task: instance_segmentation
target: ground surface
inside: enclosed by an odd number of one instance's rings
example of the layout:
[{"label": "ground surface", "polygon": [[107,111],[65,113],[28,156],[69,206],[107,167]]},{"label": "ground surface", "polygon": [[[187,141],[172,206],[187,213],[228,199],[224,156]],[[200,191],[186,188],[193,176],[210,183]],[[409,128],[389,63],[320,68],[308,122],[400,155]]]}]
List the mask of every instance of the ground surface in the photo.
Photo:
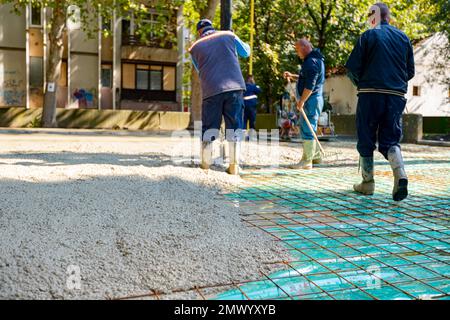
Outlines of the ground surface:
[{"label": "ground surface", "polygon": [[[6,131],[0,132],[0,243],[0,296],[10,298],[112,298],[125,297],[202,299],[209,298],[259,299],[268,298],[297,298],[318,299],[355,298],[382,299],[435,297],[444,299],[450,294],[449,166],[450,148],[408,145],[403,147],[413,195],[399,205],[390,200],[391,173],[383,157],[376,155],[377,195],[363,199],[351,191],[351,184],[359,179],[355,142],[339,141],[324,143],[328,159],[318,168],[309,172],[285,169],[301,157],[298,144],[267,145],[252,143],[242,146],[244,172],[241,178],[233,178],[223,173],[224,166],[220,164],[208,172],[195,168],[196,159],[191,159],[185,150],[199,151],[196,139],[137,133],[77,131]],[[66,285],[68,265],[80,266],[82,290],[69,290]],[[216,145],[216,156],[221,149]]]},{"label": "ground surface", "polygon": [[[206,172],[188,165],[177,165],[171,161],[172,151],[185,149],[188,144],[177,140],[159,136],[93,134],[86,131],[74,134],[51,131],[46,134],[0,134],[0,298],[114,298],[135,294],[148,294],[153,290],[168,292],[173,290],[253,279],[263,270],[272,271],[265,263],[282,260],[284,256],[283,248],[262,232],[248,227],[240,221],[239,208],[225,202],[218,193],[240,184],[241,180],[219,171]],[[72,266],[80,267],[81,290],[69,290],[66,285]]]}]

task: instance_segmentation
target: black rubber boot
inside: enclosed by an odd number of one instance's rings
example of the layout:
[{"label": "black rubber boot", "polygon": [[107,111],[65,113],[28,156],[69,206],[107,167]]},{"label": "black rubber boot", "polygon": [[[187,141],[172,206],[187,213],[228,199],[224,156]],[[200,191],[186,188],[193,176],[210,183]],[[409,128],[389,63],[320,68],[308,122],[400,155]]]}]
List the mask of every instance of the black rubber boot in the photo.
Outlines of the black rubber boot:
[{"label": "black rubber boot", "polygon": [[405,199],[408,195],[408,179],[406,173],[404,169],[404,165],[402,156],[400,148],[397,146],[392,146],[388,151],[388,160],[390,164],[393,171],[394,177],[394,183],[392,195],[394,201],[401,201]]}]

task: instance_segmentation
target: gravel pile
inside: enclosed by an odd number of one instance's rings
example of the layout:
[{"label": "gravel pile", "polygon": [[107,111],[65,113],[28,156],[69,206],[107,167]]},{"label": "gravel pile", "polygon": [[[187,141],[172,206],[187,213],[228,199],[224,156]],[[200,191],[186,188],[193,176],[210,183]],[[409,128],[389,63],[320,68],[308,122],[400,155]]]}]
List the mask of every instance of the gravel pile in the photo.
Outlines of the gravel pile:
[{"label": "gravel pile", "polygon": [[[285,259],[285,253],[271,237],[241,222],[239,209],[224,201],[219,192],[237,187],[242,181],[223,172],[211,170],[207,172],[190,166],[172,164],[165,153],[172,149],[162,141],[134,141],[130,138],[105,139],[93,137],[43,137],[39,139],[3,135],[0,139],[0,297],[11,299],[21,298],[48,299],[93,299],[114,298],[148,293],[152,290],[170,292],[175,289],[187,289],[197,286],[215,285],[250,279],[259,279],[259,271],[270,272],[272,267],[266,264]],[[80,269],[81,289],[73,289],[72,279],[76,279]]]}]

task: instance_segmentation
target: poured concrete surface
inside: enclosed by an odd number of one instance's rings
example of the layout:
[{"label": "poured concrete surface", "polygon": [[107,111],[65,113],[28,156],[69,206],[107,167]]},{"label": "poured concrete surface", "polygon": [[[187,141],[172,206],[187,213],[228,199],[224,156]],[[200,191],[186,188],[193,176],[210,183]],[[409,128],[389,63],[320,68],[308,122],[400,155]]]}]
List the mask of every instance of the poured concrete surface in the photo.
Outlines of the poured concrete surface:
[{"label": "poured concrete surface", "polygon": [[423,160],[420,153],[406,159],[406,167],[409,174],[410,196],[402,202],[394,202],[391,197],[392,175],[385,161],[376,161],[376,193],[372,196],[362,196],[352,191],[351,183],[359,179],[356,168],[351,166],[342,167],[324,166],[309,172],[299,170],[253,171],[242,177],[245,182],[238,191],[225,195],[229,200],[238,204],[247,213],[243,218],[249,225],[265,231],[287,247],[291,259],[280,264],[285,269],[263,276],[257,281],[244,282],[224,289],[222,293],[210,297],[217,299],[358,299],[379,299],[383,300],[406,299],[450,299],[450,198],[449,151],[441,150],[432,157]]},{"label": "poured concrete surface", "polygon": [[[415,297],[405,286],[414,286],[407,276],[421,271],[432,277],[424,294],[445,295],[447,255],[442,253],[448,240],[448,229],[441,224],[448,222],[448,195],[448,148],[406,145],[403,149],[414,192],[408,200],[397,205],[390,200],[391,172],[382,156],[376,155],[377,195],[362,200],[351,191],[351,184],[359,180],[354,140],[323,143],[328,157],[321,167],[312,171],[285,170],[286,166],[300,160],[300,145],[294,143],[277,146],[263,146],[252,143],[243,146],[244,173],[240,179],[223,174],[224,164],[206,172],[196,168],[185,154],[186,150],[198,148],[198,142],[190,138],[172,138],[165,134],[90,131],[40,130],[19,131],[9,130],[0,135],[0,236],[0,296],[7,298],[121,298],[130,297],[199,299],[204,298],[395,298]],[[398,255],[411,250],[420,253],[420,245],[436,247],[437,252],[406,258],[402,287],[386,282],[384,290],[358,290],[357,279],[366,283],[368,279],[366,264],[393,269],[391,253]],[[427,231],[416,230],[416,239],[404,239],[412,232],[407,229],[421,224],[408,218],[421,220],[443,236],[426,244],[421,242]],[[66,284],[69,265],[80,266],[82,290],[68,290]],[[380,228],[393,228],[398,235],[396,246],[377,246],[373,241],[387,238]],[[422,263],[427,258],[433,258],[431,270],[412,269],[411,265]],[[440,201],[433,210],[432,205],[435,199]],[[155,296],[151,290],[164,291]],[[175,288],[183,292],[172,293]],[[374,201],[376,210],[370,208]]]}]

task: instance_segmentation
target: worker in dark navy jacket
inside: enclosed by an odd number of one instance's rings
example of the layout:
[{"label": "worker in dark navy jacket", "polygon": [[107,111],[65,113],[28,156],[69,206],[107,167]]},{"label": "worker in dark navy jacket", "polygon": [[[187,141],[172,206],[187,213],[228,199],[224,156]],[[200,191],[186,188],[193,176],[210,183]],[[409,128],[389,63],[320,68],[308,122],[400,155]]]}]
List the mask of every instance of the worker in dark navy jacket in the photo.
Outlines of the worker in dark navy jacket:
[{"label": "worker in dark navy jacket", "polygon": [[258,96],[261,92],[260,88],[255,82],[253,75],[248,75],[246,83],[246,90],[244,94],[244,102],[245,106],[244,115],[243,129],[246,130],[248,125],[250,129],[252,135],[255,131],[255,127],[257,110],[258,100]]},{"label": "worker in dark navy jacket", "polygon": [[[296,49],[298,57],[304,61],[298,76],[285,71],[284,77],[297,80],[297,93],[298,97],[297,108],[299,111],[303,109],[314,131],[317,131],[318,120],[323,108],[324,103],[323,96],[323,87],[325,80],[325,69],[324,58],[319,49],[314,49],[311,44],[307,39],[301,39],[296,42]],[[303,154],[299,163],[290,167],[294,169],[312,169],[313,165],[321,162],[321,155],[313,134],[307,125],[303,117],[300,117],[300,126],[303,143]]]},{"label": "worker in dark navy jacket", "polygon": [[390,14],[388,7],[382,3],[377,3],[370,8],[369,13],[371,28],[362,34],[358,40],[346,64],[349,77],[358,89],[358,99],[356,120],[358,140],[357,149],[359,153],[363,179],[362,183],[354,185],[354,190],[365,195],[372,195],[375,189],[373,153],[378,139],[378,149],[389,162],[393,171],[394,177],[393,200],[400,201],[408,196],[408,181],[399,144],[402,136],[402,116],[406,103],[405,95],[407,91],[408,81],[413,78],[415,73],[413,51],[410,41],[404,33],[389,24]]}]

